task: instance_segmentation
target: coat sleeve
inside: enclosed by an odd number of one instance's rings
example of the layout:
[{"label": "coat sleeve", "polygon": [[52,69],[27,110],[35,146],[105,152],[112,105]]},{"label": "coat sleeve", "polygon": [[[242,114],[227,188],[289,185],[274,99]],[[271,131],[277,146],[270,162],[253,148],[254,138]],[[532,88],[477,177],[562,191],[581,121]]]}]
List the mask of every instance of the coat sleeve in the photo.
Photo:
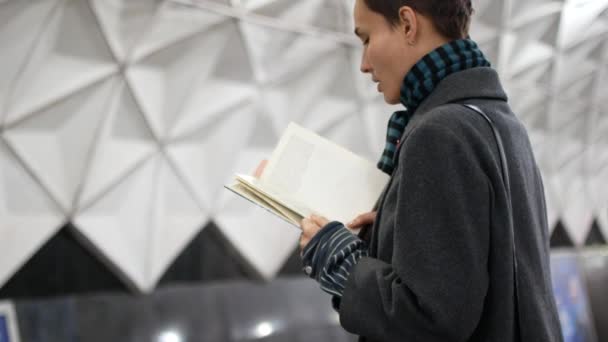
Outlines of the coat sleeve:
[{"label": "coat sleeve", "polygon": [[393,253],[390,263],[369,257],[362,258],[353,269],[347,282],[340,309],[341,324],[347,331],[377,341],[467,341],[480,321],[489,280],[487,266],[492,188],[473,146],[474,142],[466,142],[449,127],[435,123],[425,123],[410,133],[403,145],[396,175],[399,179],[393,236]]}]

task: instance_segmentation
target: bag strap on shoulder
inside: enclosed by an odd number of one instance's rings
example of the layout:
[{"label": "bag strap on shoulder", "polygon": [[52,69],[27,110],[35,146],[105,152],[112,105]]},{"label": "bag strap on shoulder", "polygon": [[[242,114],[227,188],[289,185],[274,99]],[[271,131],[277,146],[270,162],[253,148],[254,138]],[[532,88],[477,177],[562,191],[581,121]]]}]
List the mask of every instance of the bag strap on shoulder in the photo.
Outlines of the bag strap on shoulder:
[{"label": "bag strap on shoulder", "polygon": [[484,118],[488,123],[493,131],[500,157],[502,176],[507,197],[507,203],[510,221],[509,224],[511,234],[513,267],[514,297],[514,313],[516,317],[514,317],[515,331],[516,335],[521,339],[521,318],[519,314],[518,273],[518,263],[517,259],[513,212],[509,172],[503,141],[499,132],[494,123],[485,112],[484,112],[477,106],[469,104],[461,104],[475,112]]}]

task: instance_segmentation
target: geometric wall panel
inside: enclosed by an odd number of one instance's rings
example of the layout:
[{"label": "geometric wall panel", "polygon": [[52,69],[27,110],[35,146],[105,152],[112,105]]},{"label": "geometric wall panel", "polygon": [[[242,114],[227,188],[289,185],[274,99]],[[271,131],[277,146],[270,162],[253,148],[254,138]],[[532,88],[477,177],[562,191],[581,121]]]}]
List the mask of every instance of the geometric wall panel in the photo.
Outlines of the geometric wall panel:
[{"label": "geometric wall panel", "polygon": [[275,18],[279,20],[289,22],[293,25],[297,25],[310,26],[333,31],[344,32],[350,32],[351,18],[348,14],[346,8],[351,5],[344,1],[309,0],[309,1],[296,2],[288,0],[271,1],[247,0],[234,0],[237,6],[241,6],[255,14]]},{"label": "geometric wall panel", "polygon": [[31,112],[68,95],[76,90],[108,76],[118,69],[98,26],[90,24],[97,22],[94,15],[86,1],[74,0],[64,0],[52,12],[27,60],[8,101],[6,122],[9,124],[22,118]]},{"label": "geometric wall panel", "polygon": [[566,47],[571,46],[582,40],[588,39],[596,35],[605,34],[608,30],[608,25],[604,22],[596,20],[598,16],[608,7],[608,1],[604,0],[585,1],[581,0],[566,1],[565,7],[562,13],[562,23],[558,42],[559,46]]},{"label": "geometric wall panel", "polygon": [[257,79],[263,84],[271,83],[288,79],[290,74],[301,72],[310,66],[321,60],[324,55],[338,47],[335,41],[312,37],[308,35],[265,27],[260,25],[244,22],[240,25],[251,60],[255,70]]},{"label": "geometric wall panel", "polygon": [[117,269],[128,284],[138,291],[147,292],[153,289],[165,270],[184,247],[206,224],[208,217],[195,202],[189,191],[177,177],[164,157],[158,154],[128,176],[100,200],[77,215],[74,221],[77,229],[87,241],[91,242],[102,258],[107,260],[112,267]]},{"label": "geometric wall panel", "polygon": [[[14,1],[0,3],[0,44],[3,48],[0,57],[0,65],[2,65],[2,76],[0,79],[0,126],[3,125],[7,102],[14,88],[15,80],[19,74],[20,70],[23,66],[23,62],[30,53],[43,28],[43,26],[58,1],[38,1],[34,2]],[[19,36],[19,40],[14,38]]]},{"label": "geometric wall panel", "polygon": [[[225,37],[228,31],[236,32],[233,24],[226,23],[172,45],[169,49],[161,50],[141,60],[128,71],[128,78],[136,97],[149,121],[156,136],[162,140],[170,139],[170,133],[184,112],[188,110],[187,106],[189,96],[193,95],[191,91],[208,79],[222,56],[220,46],[229,42]],[[208,98],[213,98],[218,95],[209,91],[202,95]],[[206,56],[205,60],[201,61],[201,55]]]},{"label": "geometric wall panel", "polygon": [[100,26],[104,33],[108,43],[117,59],[121,61],[125,61],[136,45],[142,38],[148,27],[153,23],[154,17],[162,0],[132,0],[128,1],[116,0],[92,0],[91,5],[97,16]]},{"label": "geometric wall panel", "polygon": [[[0,75],[0,159],[10,167],[1,169],[0,241],[23,241],[23,249],[0,261],[0,285],[68,218],[84,245],[137,291],[150,291],[174,259],[209,220],[251,267],[266,279],[275,275],[297,246],[298,231],[223,189],[234,172],[252,172],[262,159],[268,159],[283,130],[291,120],[313,130],[376,162],[384,147],[388,117],[402,106],[387,106],[369,76],[359,72],[362,44],[352,33],[354,0],[141,0],[62,0],[24,1],[0,1]],[[470,33],[501,75],[513,109],[527,128],[544,181],[549,225],[570,245],[584,246],[593,224],[608,237],[608,105],[604,104],[608,85],[608,0],[473,0],[475,11]]]},{"label": "geometric wall panel", "polygon": [[190,133],[174,140],[167,147],[168,155],[174,160],[178,170],[184,177],[188,185],[194,192],[200,205],[214,214],[218,209],[218,197],[225,191],[224,187],[226,176],[234,173],[239,152],[245,148],[250,138],[250,133],[255,123],[256,114],[248,103],[243,103],[221,114],[217,119],[195,129]]},{"label": "geometric wall panel", "polygon": [[[292,253],[297,245],[301,231],[293,227],[262,209],[252,205],[247,201],[224,190],[219,196],[220,209],[218,213],[214,215],[214,220],[227,239],[236,249],[263,278],[270,279],[279,271],[284,262]],[[262,149],[248,149],[248,151],[240,153],[235,169],[241,171],[254,170],[260,160],[269,156],[269,152]],[[227,182],[233,177],[227,177],[225,181]]]},{"label": "geometric wall panel", "polygon": [[105,109],[105,116],[102,120],[100,128],[97,132],[95,148],[82,187],[82,193],[77,198],[77,204],[79,208],[85,207],[106,190],[110,186],[118,181],[145,159],[158,150],[158,144],[154,139],[151,131],[129,87],[124,81],[120,81],[112,91],[112,95],[108,100]]},{"label": "geometric wall panel", "polygon": [[97,134],[100,124],[109,109],[109,101],[113,89],[116,85],[117,78],[110,78],[89,86],[52,105],[32,114],[16,125],[9,128],[5,133],[6,138],[20,156],[28,165],[58,202],[64,211],[71,212],[76,194],[80,186],[93,149],[94,139]]},{"label": "geometric wall panel", "polygon": [[563,221],[572,238],[574,243],[578,246],[583,246],[593,222],[593,212],[590,210],[593,206],[588,195],[588,191],[582,178],[578,177],[571,180],[567,192],[567,199],[564,203],[563,211],[562,213]]},{"label": "geometric wall panel", "polygon": [[364,122],[363,126],[367,137],[367,144],[372,153],[370,157],[373,162],[376,162],[377,156],[382,154],[386,141],[385,135],[377,133],[386,130],[388,121],[393,112],[402,109],[397,106],[392,106],[385,103],[382,95],[380,95],[367,101],[362,104],[362,119]]},{"label": "geometric wall panel", "polygon": [[[221,23],[228,21],[228,17],[209,11],[201,11],[193,10],[193,8],[169,1],[163,1],[161,5],[157,7],[152,20],[145,25],[145,31],[138,39],[128,59],[130,61],[136,61],[162,49],[169,48],[173,45],[188,38],[204,32]],[[127,20],[123,16],[122,20]]]},{"label": "geometric wall panel", "polygon": [[298,122],[306,127],[320,132],[326,127],[339,122],[346,116],[353,115],[359,110],[356,89],[354,85],[353,73],[348,63],[347,49],[337,49],[325,55],[323,59],[309,66],[300,73],[293,75],[288,79],[267,85],[263,90],[264,104],[267,111],[272,117],[278,131],[282,132],[290,121]]},{"label": "geometric wall panel", "polygon": [[64,223],[65,215],[23,167],[6,145],[0,140],[0,191],[0,249],[2,253],[0,260],[0,287],[4,284],[45,242],[55,234]]}]

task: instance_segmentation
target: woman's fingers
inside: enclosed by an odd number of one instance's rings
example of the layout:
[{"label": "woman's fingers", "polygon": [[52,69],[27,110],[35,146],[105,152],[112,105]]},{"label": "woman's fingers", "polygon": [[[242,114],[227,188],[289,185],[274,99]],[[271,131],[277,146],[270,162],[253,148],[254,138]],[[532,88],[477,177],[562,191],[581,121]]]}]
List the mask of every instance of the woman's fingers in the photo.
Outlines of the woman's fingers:
[{"label": "woman's fingers", "polygon": [[320,230],[322,226],[320,226],[311,218],[304,218],[301,223],[302,234],[300,238],[300,248],[302,251],[314,236]]},{"label": "woman's fingers", "polygon": [[375,220],[377,212],[373,211],[374,212],[370,212],[362,214],[358,216],[353,220],[347,224],[348,229],[349,228],[354,229],[360,228],[366,225],[372,224]]},{"label": "woman's fingers", "polygon": [[317,225],[320,227],[324,227],[325,225],[329,223],[329,220],[324,217],[312,214],[310,219]]},{"label": "woman's fingers", "polygon": [[308,218],[304,218],[301,223],[302,234],[300,238],[300,248],[303,250],[313,238],[323,227],[329,223],[329,220],[323,217],[316,215],[312,215]]},{"label": "woman's fingers", "polygon": [[254,172],[254,176],[257,178],[261,177],[262,174],[268,162],[268,160],[262,160]]}]

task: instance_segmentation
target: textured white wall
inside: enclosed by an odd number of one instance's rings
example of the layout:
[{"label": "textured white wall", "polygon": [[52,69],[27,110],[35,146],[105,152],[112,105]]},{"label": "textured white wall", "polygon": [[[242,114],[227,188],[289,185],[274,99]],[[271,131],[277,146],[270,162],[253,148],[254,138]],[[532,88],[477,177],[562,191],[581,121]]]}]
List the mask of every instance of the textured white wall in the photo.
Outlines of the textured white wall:
[{"label": "textured white wall", "polygon": [[[224,0],[206,1],[100,0],[10,0],[0,3],[0,235],[0,286],[66,221],[72,221],[86,246],[91,248],[137,291],[150,291],[175,257],[209,220],[215,221],[228,239],[262,276],[272,277],[297,245],[298,232],[221,189],[233,172],[253,170],[259,160],[268,157],[278,137],[289,121],[297,121],[375,161],[382,149],[386,122],[393,109],[382,103],[369,79],[359,74],[360,43],[352,36],[352,0]],[[608,107],[603,100],[608,92],[608,1],[474,0],[477,10],[472,33],[501,73],[513,106],[528,127],[545,179],[551,224],[562,218],[575,242],[581,245],[595,216],[608,237]]]}]

